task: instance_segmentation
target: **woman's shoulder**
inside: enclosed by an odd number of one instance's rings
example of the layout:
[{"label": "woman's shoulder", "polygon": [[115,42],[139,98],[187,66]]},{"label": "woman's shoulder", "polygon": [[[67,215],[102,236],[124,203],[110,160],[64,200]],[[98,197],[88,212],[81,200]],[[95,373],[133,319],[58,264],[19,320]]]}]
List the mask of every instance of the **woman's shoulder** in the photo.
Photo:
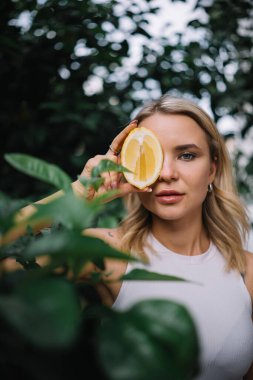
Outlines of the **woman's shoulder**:
[{"label": "woman's shoulder", "polygon": [[84,231],[84,235],[98,238],[102,240],[106,243],[117,249],[120,249],[121,236],[119,228],[89,228],[85,230]]}]

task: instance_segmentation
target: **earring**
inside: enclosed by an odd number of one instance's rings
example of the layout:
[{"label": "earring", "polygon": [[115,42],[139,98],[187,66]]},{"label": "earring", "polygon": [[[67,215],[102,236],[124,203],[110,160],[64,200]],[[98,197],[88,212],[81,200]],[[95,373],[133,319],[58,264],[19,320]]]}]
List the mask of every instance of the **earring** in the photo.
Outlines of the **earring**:
[{"label": "earring", "polygon": [[208,191],[210,194],[213,190],[213,186],[211,182],[209,185],[208,183]]}]

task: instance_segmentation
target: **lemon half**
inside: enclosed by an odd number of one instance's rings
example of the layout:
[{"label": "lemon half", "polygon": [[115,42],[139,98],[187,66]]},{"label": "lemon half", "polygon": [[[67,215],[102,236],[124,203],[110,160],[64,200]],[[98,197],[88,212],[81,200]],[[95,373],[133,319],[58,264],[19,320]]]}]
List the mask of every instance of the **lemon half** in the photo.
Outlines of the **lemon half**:
[{"label": "lemon half", "polygon": [[161,145],[155,134],[149,129],[142,127],[137,127],[130,132],[123,144],[121,152],[121,164],[132,172],[123,172],[127,182],[140,189],[142,189],[154,183],[157,179],[159,177],[163,162],[163,153]]}]

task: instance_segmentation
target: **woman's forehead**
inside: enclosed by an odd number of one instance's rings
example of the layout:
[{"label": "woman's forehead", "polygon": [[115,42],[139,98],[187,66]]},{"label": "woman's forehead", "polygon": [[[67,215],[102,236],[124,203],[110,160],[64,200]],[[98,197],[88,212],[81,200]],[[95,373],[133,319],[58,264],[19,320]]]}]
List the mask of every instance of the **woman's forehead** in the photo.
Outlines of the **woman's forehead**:
[{"label": "woman's forehead", "polygon": [[156,113],[146,118],[139,123],[139,127],[140,126],[147,128],[153,131],[162,143],[166,140],[176,140],[183,144],[189,144],[199,142],[203,142],[207,143],[207,137],[205,131],[199,126],[195,120],[190,117],[185,115],[173,114],[168,114]]}]

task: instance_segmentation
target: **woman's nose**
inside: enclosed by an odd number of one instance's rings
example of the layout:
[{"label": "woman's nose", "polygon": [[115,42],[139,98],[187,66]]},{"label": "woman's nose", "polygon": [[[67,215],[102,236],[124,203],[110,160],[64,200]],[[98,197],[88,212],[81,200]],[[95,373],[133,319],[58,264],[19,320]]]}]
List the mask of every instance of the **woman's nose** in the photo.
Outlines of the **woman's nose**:
[{"label": "woman's nose", "polygon": [[170,181],[177,180],[178,178],[178,173],[177,166],[175,161],[167,157],[165,157],[163,163],[159,178],[160,181]]}]

